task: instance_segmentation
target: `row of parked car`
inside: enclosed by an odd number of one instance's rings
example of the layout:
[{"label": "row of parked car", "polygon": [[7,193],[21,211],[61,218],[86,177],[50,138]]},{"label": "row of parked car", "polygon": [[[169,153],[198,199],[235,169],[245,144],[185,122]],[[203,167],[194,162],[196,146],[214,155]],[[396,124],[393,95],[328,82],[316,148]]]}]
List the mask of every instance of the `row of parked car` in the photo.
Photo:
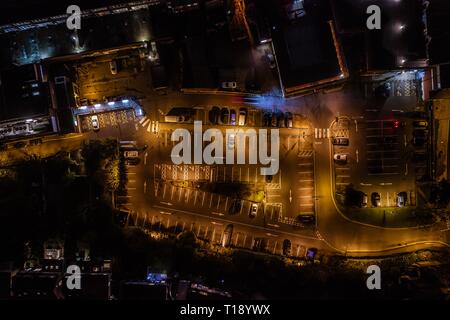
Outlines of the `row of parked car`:
[{"label": "row of parked car", "polygon": [[220,108],[216,106],[211,108],[208,115],[209,122],[214,125],[220,124],[221,125],[235,125],[244,126],[247,122],[247,113],[248,113],[246,108],[240,108],[238,114],[235,109],[224,107]]},{"label": "row of parked car", "polygon": [[[401,192],[397,194],[396,201],[396,206],[399,207],[403,207],[406,205],[407,199],[407,193],[405,192]],[[380,193],[376,192],[372,192],[371,195],[371,203],[373,207],[380,207],[381,205],[381,197]],[[368,196],[364,192],[360,192],[361,197],[360,200],[360,207],[367,207],[368,203]]]},{"label": "row of parked car", "polygon": [[288,128],[292,128],[293,126],[293,116],[291,112],[284,112],[286,113],[279,112],[277,113],[273,112],[271,113],[264,113],[263,116],[263,126],[266,127],[273,127]]},{"label": "row of parked car", "polygon": [[[247,124],[248,112],[246,108],[241,108],[237,111],[232,108],[224,107],[220,108],[220,107],[215,106],[211,108],[208,114],[209,122],[214,125],[234,125],[243,126]],[[293,128],[293,114],[290,112],[272,112],[272,113],[266,111],[263,115],[263,121],[262,125],[266,127]]]},{"label": "row of parked car", "polygon": [[413,122],[413,145],[416,147],[423,147],[426,143],[428,139],[428,122],[424,120],[418,120]]},{"label": "row of parked car", "polygon": [[[253,239],[252,250],[260,252],[268,252],[268,239],[261,237],[257,237]],[[221,243],[223,247],[228,247],[232,245],[231,241],[234,229],[233,224],[228,224],[225,229],[223,234]],[[282,254],[288,257],[293,255],[292,248],[292,242],[288,239],[284,239],[282,246]],[[303,251],[304,257],[308,260],[313,261],[316,257],[318,252],[318,248],[310,248],[306,249],[303,245]]]}]

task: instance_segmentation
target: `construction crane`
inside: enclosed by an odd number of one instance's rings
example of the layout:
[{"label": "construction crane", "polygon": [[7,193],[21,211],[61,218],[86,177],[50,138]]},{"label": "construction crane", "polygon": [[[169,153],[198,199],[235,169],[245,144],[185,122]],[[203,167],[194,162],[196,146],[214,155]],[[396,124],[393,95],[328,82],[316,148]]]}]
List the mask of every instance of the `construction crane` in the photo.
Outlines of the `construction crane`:
[{"label": "construction crane", "polygon": [[230,24],[230,30],[232,35],[233,41],[248,38],[251,45],[253,45],[254,42],[252,34],[246,18],[245,0],[233,0],[234,14]]}]

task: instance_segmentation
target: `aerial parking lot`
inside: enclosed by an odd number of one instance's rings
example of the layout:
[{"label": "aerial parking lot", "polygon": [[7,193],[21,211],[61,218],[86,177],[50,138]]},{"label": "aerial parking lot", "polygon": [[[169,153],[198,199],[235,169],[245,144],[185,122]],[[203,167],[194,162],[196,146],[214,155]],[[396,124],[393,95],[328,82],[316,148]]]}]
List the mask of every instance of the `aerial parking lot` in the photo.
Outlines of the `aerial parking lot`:
[{"label": "aerial parking lot", "polygon": [[[331,140],[334,169],[334,179],[338,202],[342,205],[343,210],[362,222],[369,222],[384,226],[396,226],[420,224],[425,221],[432,222],[428,219],[420,219],[424,215],[429,216],[424,209],[424,202],[417,190],[416,181],[422,178],[427,170],[427,159],[426,155],[428,144],[428,123],[426,119],[411,118],[402,113],[398,113],[386,116],[378,116],[371,113],[362,118],[340,118],[334,123],[333,131],[339,139]],[[344,134],[348,128],[348,137]],[[341,140],[349,144],[344,145]],[[350,211],[347,207],[353,207]]]}]

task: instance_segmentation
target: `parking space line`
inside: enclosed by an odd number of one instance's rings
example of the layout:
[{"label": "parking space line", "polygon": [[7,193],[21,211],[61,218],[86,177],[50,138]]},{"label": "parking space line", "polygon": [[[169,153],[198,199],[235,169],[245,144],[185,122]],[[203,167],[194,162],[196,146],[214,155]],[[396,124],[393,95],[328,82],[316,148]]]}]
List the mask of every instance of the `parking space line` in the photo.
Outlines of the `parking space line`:
[{"label": "parking space line", "polygon": [[202,203],[202,208],[204,206],[205,194],[207,193],[203,192]]},{"label": "parking space line", "polygon": [[300,182],[311,182],[315,181],[311,179],[309,180],[297,180]]},{"label": "parking space line", "polygon": [[209,206],[209,208],[211,208],[213,195],[211,192],[211,194]]},{"label": "parking space line", "polygon": [[197,199],[198,194],[198,190],[195,191],[194,202],[194,206],[195,206]]},{"label": "parking space line", "polygon": [[220,193],[218,198],[217,205],[217,211],[219,208],[221,196]]},{"label": "parking space line", "polygon": [[370,173],[367,175],[371,176],[384,175],[399,175],[399,173],[397,172],[395,173],[372,173],[374,174]]}]

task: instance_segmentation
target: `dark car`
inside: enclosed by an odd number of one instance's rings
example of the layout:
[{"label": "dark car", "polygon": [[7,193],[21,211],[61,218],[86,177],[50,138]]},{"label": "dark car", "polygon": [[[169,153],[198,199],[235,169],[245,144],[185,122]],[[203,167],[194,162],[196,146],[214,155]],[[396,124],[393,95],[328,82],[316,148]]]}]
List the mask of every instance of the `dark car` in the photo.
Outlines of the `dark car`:
[{"label": "dark car", "polygon": [[271,126],[273,127],[277,127],[277,117],[276,113],[272,113],[271,116]]},{"label": "dark car", "polygon": [[26,146],[26,143],[22,141],[20,141],[15,143],[14,142],[13,147],[17,149],[22,148]]},{"label": "dark car", "polygon": [[379,207],[381,204],[381,197],[379,193],[377,192],[373,192],[371,195],[371,201],[373,206],[375,207]]},{"label": "dark car", "polygon": [[267,183],[271,183],[273,179],[273,176],[271,175],[267,175],[266,174],[265,179]]},{"label": "dark car", "polygon": [[332,143],[334,144],[332,145],[337,145],[348,146],[349,144],[349,139],[347,138],[333,138]]},{"label": "dark car", "polygon": [[241,209],[242,205],[242,200],[240,199],[234,199],[228,211],[231,215],[239,213]]},{"label": "dark car", "polygon": [[30,140],[29,144],[32,146],[42,144],[42,139],[38,138],[39,139],[34,139]]},{"label": "dark car", "polygon": [[218,124],[219,119],[220,115],[220,109],[217,107],[213,107],[209,112],[208,117],[209,115],[209,122],[212,124]]},{"label": "dark car", "polygon": [[263,118],[263,126],[266,127],[270,127],[271,125],[271,114],[269,113],[264,113]]},{"label": "dark car", "polygon": [[223,247],[227,247],[230,246],[233,232],[234,227],[233,224],[228,224],[224,231],[222,239],[222,245]]},{"label": "dark car", "polygon": [[426,153],[422,152],[415,152],[413,155],[413,160],[417,162],[422,161],[426,161],[428,156]]},{"label": "dark car", "polygon": [[125,160],[125,164],[131,166],[135,166],[139,164],[140,163],[140,159],[138,158],[129,158]]},{"label": "dark car", "polygon": [[305,224],[311,224],[315,222],[315,216],[313,215],[299,215],[297,218],[299,221]]},{"label": "dark car", "polygon": [[285,127],[285,119],[284,114],[280,113],[277,116],[277,126],[281,128]]},{"label": "dark car", "polygon": [[415,129],[413,132],[413,145],[416,146],[423,146],[427,141],[428,131],[423,129]]},{"label": "dark car", "polygon": [[293,126],[293,116],[291,112],[286,112],[285,115],[285,126],[288,128],[292,128]]},{"label": "dark car", "polygon": [[230,115],[228,108],[222,108],[221,110],[220,117],[220,121],[221,123],[226,125],[229,124],[229,113]]},{"label": "dark car", "polygon": [[291,254],[292,245],[290,240],[289,239],[285,239],[283,242],[283,255],[288,256],[292,255]]},{"label": "dark car", "polygon": [[392,144],[396,142],[396,137],[394,136],[385,136],[383,140],[384,143],[387,144]]},{"label": "dark car", "polygon": [[414,130],[413,131],[413,136],[416,137],[421,137],[426,138],[428,134],[428,130],[422,129],[416,129]]},{"label": "dark car", "polygon": [[253,247],[252,245],[253,250],[262,252],[266,251],[268,242],[269,241],[265,238],[254,238],[253,243]]}]

